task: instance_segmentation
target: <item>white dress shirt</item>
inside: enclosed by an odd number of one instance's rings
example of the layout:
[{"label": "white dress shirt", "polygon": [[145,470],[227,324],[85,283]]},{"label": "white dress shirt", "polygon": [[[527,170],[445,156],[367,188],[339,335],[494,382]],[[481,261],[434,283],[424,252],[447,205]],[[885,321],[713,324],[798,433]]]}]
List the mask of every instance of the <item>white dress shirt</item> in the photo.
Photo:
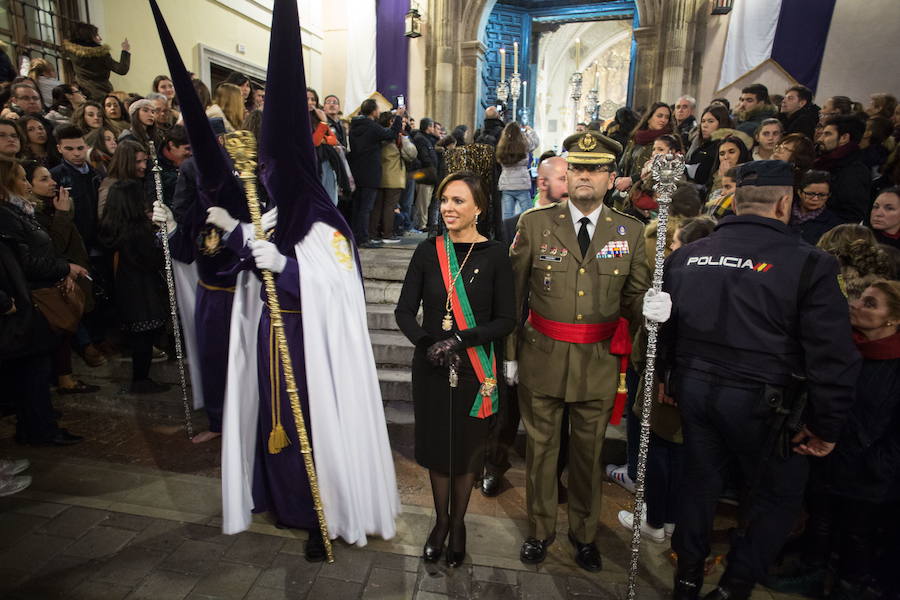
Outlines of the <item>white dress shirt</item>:
[{"label": "white dress shirt", "polygon": [[594,211],[587,215],[582,214],[570,200],[568,205],[576,235],[577,236],[581,227],[580,219],[587,217],[590,221],[587,225],[587,231],[590,238],[592,238],[603,207],[603,203]]}]

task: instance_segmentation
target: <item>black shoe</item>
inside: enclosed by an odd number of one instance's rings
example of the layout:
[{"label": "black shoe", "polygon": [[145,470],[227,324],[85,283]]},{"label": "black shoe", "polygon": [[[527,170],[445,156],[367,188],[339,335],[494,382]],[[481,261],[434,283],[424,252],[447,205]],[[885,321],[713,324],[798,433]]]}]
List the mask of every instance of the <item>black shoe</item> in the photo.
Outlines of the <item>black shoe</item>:
[{"label": "black shoe", "polygon": [[304,549],[304,553],[305,559],[309,562],[322,562],[326,560],[327,555],[323,538],[319,528],[309,530],[309,536]]},{"label": "black shoe", "polygon": [[425,562],[434,563],[438,561],[443,554],[444,542],[447,532],[442,535],[438,535],[438,527],[436,524],[431,531],[427,540],[423,548],[422,557]]},{"label": "black shoe", "polygon": [[466,531],[464,525],[459,533],[455,536],[451,534],[448,543],[446,562],[447,566],[451,568],[457,568],[463,563],[466,553],[465,549],[466,543]]},{"label": "black shoe", "polygon": [[593,542],[589,543],[579,543],[570,530],[568,536],[570,541],[575,548],[575,561],[578,566],[585,570],[592,572],[600,571],[602,567],[602,561],[598,550],[596,546]]},{"label": "black shoe", "polygon": [[75,435],[69,432],[65,429],[60,428],[53,436],[43,439],[31,439],[23,435],[16,434],[16,441],[21,444],[38,445],[42,445],[47,446],[51,445],[58,446],[68,446],[80,443],[85,439],[81,436]]},{"label": "black shoe", "polygon": [[481,482],[480,489],[482,494],[487,497],[494,497],[499,494],[501,486],[501,479],[499,476],[492,474],[485,474]]},{"label": "black shoe", "polygon": [[167,391],[170,387],[169,385],[156,382],[149,378],[144,380],[133,381],[128,388],[128,393],[135,394],[152,394],[161,393]]},{"label": "black shoe", "polygon": [[729,577],[726,571],[716,588],[704,596],[704,600],[749,600],[754,584],[744,580]]},{"label": "black shoe", "polygon": [[680,561],[676,568],[672,600],[698,600],[700,592],[703,582],[705,565],[703,561],[692,564],[685,564]]},{"label": "black shoe", "polygon": [[533,537],[527,538],[522,545],[520,552],[520,561],[526,564],[539,564],[545,560],[547,548],[553,543],[556,535],[544,540],[539,540]]}]

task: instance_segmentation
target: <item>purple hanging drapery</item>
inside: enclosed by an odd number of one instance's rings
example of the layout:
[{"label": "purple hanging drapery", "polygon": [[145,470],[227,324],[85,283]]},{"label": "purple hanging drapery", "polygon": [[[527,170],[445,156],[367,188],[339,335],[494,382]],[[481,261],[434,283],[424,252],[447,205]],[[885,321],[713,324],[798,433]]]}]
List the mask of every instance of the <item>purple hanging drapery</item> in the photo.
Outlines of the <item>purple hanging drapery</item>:
[{"label": "purple hanging drapery", "polygon": [[376,0],[377,29],[376,34],[376,90],[393,103],[396,95],[407,95],[408,79],[408,39],[404,36],[405,28],[405,16],[410,6],[410,0]]}]

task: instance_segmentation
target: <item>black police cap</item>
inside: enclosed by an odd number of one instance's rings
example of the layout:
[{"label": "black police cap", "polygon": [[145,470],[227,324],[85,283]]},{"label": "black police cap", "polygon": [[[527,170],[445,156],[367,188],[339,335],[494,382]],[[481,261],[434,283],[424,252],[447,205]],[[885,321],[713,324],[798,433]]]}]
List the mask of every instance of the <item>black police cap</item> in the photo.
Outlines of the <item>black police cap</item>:
[{"label": "black police cap", "polygon": [[794,176],[793,169],[790,163],[778,160],[762,160],[747,162],[737,167],[736,182],[736,187],[749,186],[785,186],[792,187],[794,183]]}]

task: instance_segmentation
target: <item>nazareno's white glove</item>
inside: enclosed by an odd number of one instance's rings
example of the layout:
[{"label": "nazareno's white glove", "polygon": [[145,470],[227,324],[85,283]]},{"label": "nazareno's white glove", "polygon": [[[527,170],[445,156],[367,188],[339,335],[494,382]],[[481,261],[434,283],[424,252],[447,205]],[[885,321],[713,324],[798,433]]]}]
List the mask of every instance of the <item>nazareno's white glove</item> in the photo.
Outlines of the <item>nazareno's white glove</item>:
[{"label": "nazareno's white glove", "polygon": [[518,365],[517,361],[504,361],[503,368],[504,375],[507,385],[512,386],[517,385],[519,380],[518,377]]},{"label": "nazareno's white glove", "polygon": [[284,270],[287,263],[287,259],[277,248],[273,243],[263,240],[253,240],[250,245],[253,257],[257,268],[264,270],[268,270],[275,273],[280,273]]},{"label": "nazareno's white glove", "polygon": [[152,220],[160,225],[165,224],[169,233],[175,230],[177,224],[175,221],[172,211],[160,201],[158,200],[153,202]]},{"label": "nazareno's white glove", "polygon": [[264,232],[270,230],[276,226],[276,225],[278,211],[277,206],[262,214],[261,219],[261,225]]},{"label": "nazareno's white glove", "polygon": [[668,293],[660,291],[658,292],[652,288],[645,293],[643,304],[643,316],[648,320],[663,323],[667,321],[671,315],[672,305],[671,297]]},{"label": "nazareno's white glove", "polygon": [[238,224],[240,222],[231,216],[225,208],[214,206],[207,209],[208,216],[207,217],[206,222],[215,226],[227,233],[233,231]]}]

